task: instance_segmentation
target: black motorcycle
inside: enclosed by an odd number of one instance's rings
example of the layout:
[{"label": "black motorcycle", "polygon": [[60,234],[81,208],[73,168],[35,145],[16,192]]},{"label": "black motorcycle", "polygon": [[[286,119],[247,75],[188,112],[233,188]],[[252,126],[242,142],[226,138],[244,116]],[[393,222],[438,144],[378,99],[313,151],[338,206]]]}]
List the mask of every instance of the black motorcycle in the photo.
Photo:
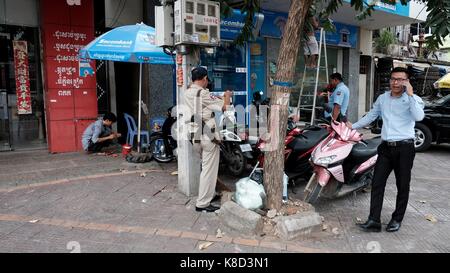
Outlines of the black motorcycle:
[{"label": "black motorcycle", "polygon": [[172,136],[172,128],[175,123],[177,119],[173,113],[172,113],[175,106],[172,107],[167,110],[167,117],[164,123],[160,132],[156,132],[151,135],[150,138],[149,152],[152,153],[153,157],[157,162],[162,163],[169,163],[173,161],[177,156],[177,142]]},{"label": "black motorcycle", "polygon": [[[224,169],[230,174],[237,177],[241,176],[245,172],[248,160],[252,159],[252,148],[245,139],[241,138],[237,133],[236,127],[234,127],[234,131],[229,130],[230,126],[226,127],[223,123],[223,119],[221,124],[222,130],[218,131],[221,138],[220,151],[221,151],[220,162],[222,169]],[[160,163],[171,163],[177,156],[177,142],[172,135],[172,128],[177,120],[173,112],[175,106],[168,109],[167,118],[164,123],[160,132],[156,132],[151,135],[150,138],[149,152],[152,153],[154,159]]]}]

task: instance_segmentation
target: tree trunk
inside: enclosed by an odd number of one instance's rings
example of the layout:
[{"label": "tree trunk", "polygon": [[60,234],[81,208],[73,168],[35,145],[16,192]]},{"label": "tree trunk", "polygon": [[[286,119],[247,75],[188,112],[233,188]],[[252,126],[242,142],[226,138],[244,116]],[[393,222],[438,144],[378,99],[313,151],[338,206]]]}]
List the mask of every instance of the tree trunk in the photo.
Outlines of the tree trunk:
[{"label": "tree trunk", "polygon": [[270,140],[269,151],[265,154],[264,173],[264,181],[266,193],[268,198],[267,205],[269,209],[273,209],[280,210],[282,205],[282,194],[284,166],[284,158],[285,142],[288,114],[289,100],[292,89],[299,48],[300,48],[303,27],[307,12],[313,0],[293,0],[290,8],[288,20],[284,32],[277,64],[277,73],[275,79],[274,87],[271,98],[270,119],[269,130],[270,128]]}]

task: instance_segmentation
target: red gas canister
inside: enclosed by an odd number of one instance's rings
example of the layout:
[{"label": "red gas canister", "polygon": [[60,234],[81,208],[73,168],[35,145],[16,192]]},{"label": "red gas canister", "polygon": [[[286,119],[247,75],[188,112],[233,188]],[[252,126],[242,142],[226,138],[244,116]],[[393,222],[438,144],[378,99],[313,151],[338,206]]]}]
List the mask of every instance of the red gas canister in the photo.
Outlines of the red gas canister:
[{"label": "red gas canister", "polygon": [[126,144],[121,147],[123,147],[122,152],[123,156],[125,157],[129,154],[131,153],[132,147],[130,145]]}]

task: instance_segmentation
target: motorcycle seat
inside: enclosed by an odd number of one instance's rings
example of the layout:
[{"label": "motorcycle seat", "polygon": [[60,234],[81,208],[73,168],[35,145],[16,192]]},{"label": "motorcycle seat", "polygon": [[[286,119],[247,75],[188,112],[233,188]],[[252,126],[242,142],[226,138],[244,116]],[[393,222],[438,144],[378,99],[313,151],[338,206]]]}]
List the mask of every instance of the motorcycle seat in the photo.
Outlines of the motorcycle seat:
[{"label": "motorcycle seat", "polygon": [[293,146],[294,147],[289,147],[291,148],[295,151],[300,151],[305,152],[311,149],[316,146],[319,142],[326,138],[329,134],[328,130],[325,128],[319,127],[318,127],[306,130],[301,134],[297,136],[296,137],[295,141],[292,142]]},{"label": "motorcycle seat", "polygon": [[355,145],[354,146],[352,150],[351,155],[356,161],[361,162],[367,160],[377,154],[377,150],[382,141],[381,137],[376,137],[376,138],[365,140],[366,143],[361,142]]}]

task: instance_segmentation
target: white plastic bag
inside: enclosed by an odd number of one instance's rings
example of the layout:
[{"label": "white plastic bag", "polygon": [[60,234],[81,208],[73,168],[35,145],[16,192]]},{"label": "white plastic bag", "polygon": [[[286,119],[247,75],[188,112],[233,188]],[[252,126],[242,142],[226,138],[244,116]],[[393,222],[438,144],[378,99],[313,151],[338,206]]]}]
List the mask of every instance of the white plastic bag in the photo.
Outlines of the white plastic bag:
[{"label": "white plastic bag", "polygon": [[236,190],[235,197],[236,203],[245,208],[251,210],[261,209],[263,208],[266,196],[264,186],[254,181],[247,177],[240,180],[236,183]]}]

